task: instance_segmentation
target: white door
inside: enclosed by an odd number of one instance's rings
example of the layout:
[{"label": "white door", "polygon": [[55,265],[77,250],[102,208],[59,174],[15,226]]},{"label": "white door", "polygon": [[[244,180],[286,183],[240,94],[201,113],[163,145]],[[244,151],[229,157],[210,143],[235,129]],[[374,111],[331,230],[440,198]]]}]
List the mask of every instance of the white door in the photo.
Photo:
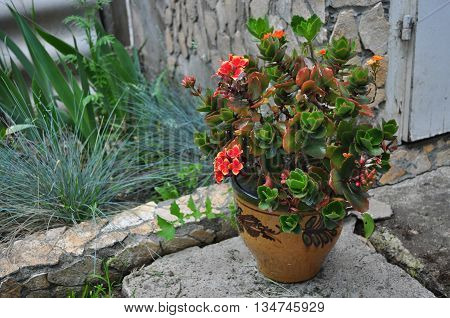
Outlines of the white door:
[{"label": "white door", "polygon": [[[389,59],[390,57],[388,80],[388,113],[397,111],[401,126],[401,140],[406,141],[414,141],[442,134],[450,131],[450,0],[400,0],[391,2],[391,10],[390,14],[391,34],[389,46]],[[408,32],[408,25],[403,25],[404,17],[409,15],[413,19],[411,39],[404,35]]]}]

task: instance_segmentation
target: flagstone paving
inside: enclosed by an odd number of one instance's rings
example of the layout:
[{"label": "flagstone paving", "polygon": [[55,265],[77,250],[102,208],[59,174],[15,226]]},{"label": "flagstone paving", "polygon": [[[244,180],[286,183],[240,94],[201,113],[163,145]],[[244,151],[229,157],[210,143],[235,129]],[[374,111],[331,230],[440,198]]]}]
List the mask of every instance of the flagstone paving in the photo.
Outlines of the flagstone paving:
[{"label": "flagstone paving", "polygon": [[203,248],[193,247],[180,252],[162,257],[150,265],[128,275],[123,282],[122,293],[128,297],[435,297],[432,293],[398,266],[388,263],[384,256],[376,252],[368,241],[354,233],[355,217],[350,217],[345,223],[342,235],[317,276],[308,282],[295,284],[281,284],[270,281],[258,273],[254,259],[239,237],[226,240]]}]

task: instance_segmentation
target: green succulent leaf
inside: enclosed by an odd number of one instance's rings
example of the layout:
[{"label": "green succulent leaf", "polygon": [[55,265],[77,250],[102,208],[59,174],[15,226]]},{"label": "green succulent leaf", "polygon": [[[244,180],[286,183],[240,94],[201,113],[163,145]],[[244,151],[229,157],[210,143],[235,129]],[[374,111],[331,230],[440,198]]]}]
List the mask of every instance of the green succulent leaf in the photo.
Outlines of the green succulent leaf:
[{"label": "green succulent leaf", "polygon": [[279,217],[280,227],[282,232],[289,233],[293,233],[297,234],[301,232],[301,227],[299,223],[300,219],[300,216],[296,214],[291,214],[287,215],[282,215]]},{"label": "green succulent leaf", "polygon": [[396,134],[398,129],[398,125],[396,121],[393,119],[386,122],[385,122],[383,118],[382,123],[382,129],[384,137],[384,138],[389,140],[394,139],[395,134]]},{"label": "green succulent leaf", "polygon": [[337,140],[345,147],[347,147],[352,143],[355,136],[355,128],[354,130],[355,121],[353,120],[344,120],[339,123],[336,133],[337,135]]},{"label": "green succulent leaf", "polygon": [[375,225],[374,221],[372,217],[369,213],[364,213],[363,212],[362,217],[364,228],[364,235],[366,238],[370,238],[370,237],[373,233],[375,229]]},{"label": "green succulent leaf", "polygon": [[257,18],[250,18],[247,23],[247,28],[250,33],[251,34],[258,39],[262,39],[265,34],[273,32],[273,28],[269,26],[269,21],[267,16],[266,15],[263,19],[262,17],[255,19]]},{"label": "green succulent leaf", "polygon": [[302,112],[301,117],[302,129],[306,131],[306,132],[313,133],[315,132],[321,127],[324,120],[324,115],[323,113],[319,111],[314,111],[316,112]]},{"label": "green succulent leaf", "polygon": [[292,29],[296,35],[304,37],[308,42],[312,42],[319,32],[323,24],[319,17],[315,14],[306,20],[305,18],[296,15],[292,17],[291,24]]},{"label": "green succulent leaf", "polygon": [[326,56],[332,64],[345,65],[356,53],[356,42],[348,39],[343,36],[337,39],[333,39],[327,50]]},{"label": "green succulent leaf", "polygon": [[344,184],[343,188],[342,186],[342,191],[344,196],[349,202],[352,205],[354,209],[360,212],[364,212],[368,210],[369,205],[368,196],[366,192],[362,192],[361,190],[353,190],[348,184]]},{"label": "green succulent leaf", "polygon": [[334,111],[337,116],[342,117],[351,116],[353,112],[354,114],[355,108],[355,104],[341,97],[336,98],[335,109]]},{"label": "green succulent leaf", "polygon": [[302,202],[309,206],[315,205],[320,198],[318,190],[318,186],[316,182],[304,172],[298,168],[290,172],[289,176],[286,181],[286,184],[294,197],[302,200]]},{"label": "green succulent leaf", "polygon": [[277,208],[278,202],[277,197],[278,199],[278,189],[276,188],[270,188],[266,186],[260,186],[257,188],[257,192],[259,200],[259,208],[263,210],[272,210]]},{"label": "green succulent leaf", "polygon": [[324,220],[324,224],[326,228],[331,230],[336,228],[341,220],[345,217],[346,213],[343,203],[339,201],[332,201],[326,206],[322,209],[322,213]]},{"label": "green succulent leaf", "polygon": [[306,154],[314,158],[318,159],[322,159],[325,157],[326,151],[326,146],[325,139],[320,140],[308,138],[304,141],[302,148],[302,151]]},{"label": "green succulent leaf", "polygon": [[247,83],[249,96],[252,100],[256,100],[260,98],[261,98],[261,94],[265,91],[269,84],[269,75],[268,77],[265,73],[257,72],[253,72],[248,75],[248,78]]},{"label": "green succulent leaf", "polygon": [[356,150],[360,153],[365,152],[373,156],[378,156],[382,154],[382,149],[380,145],[383,140],[383,133],[380,129],[376,128],[372,128],[365,130],[358,130],[356,134],[355,141],[355,146]]},{"label": "green succulent leaf", "polygon": [[351,89],[355,89],[364,88],[369,84],[370,78],[369,73],[369,69],[360,67],[354,67],[351,71],[351,73],[349,77],[349,82]]}]

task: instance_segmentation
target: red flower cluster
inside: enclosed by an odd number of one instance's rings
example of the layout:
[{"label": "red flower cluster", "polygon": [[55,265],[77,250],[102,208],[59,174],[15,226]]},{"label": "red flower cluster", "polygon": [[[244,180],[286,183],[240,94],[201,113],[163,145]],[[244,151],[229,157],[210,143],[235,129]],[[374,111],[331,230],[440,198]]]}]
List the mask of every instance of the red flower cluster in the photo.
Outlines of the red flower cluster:
[{"label": "red flower cluster", "polygon": [[230,77],[236,80],[244,72],[244,68],[248,65],[249,61],[249,60],[241,56],[240,56],[229,54],[229,60],[223,62],[215,74],[221,77]]},{"label": "red flower cluster", "polygon": [[263,40],[265,40],[271,37],[280,39],[284,37],[285,35],[285,31],[280,29],[281,30],[276,30],[271,33],[268,33],[263,36]]},{"label": "red flower cluster", "polygon": [[241,149],[239,145],[235,145],[230,149],[225,149],[219,152],[216,157],[214,161],[214,165],[215,177],[217,183],[221,183],[223,181],[224,177],[229,176],[230,170],[233,175],[238,175],[241,170],[243,169],[243,165],[240,159],[241,155],[243,151]]}]

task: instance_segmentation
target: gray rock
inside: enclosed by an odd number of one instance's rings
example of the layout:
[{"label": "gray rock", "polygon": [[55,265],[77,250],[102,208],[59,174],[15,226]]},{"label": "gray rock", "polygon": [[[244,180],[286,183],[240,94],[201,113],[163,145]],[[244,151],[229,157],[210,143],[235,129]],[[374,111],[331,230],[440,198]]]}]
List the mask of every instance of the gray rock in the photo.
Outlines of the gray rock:
[{"label": "gray rock", "polygon": [[380,2],[380,0],[331,0],[331,1],[330,5],[335,8],[345,7],[346,6],[350,6],[361,7],[370,6],[378,2]]},{"label": "gray rock", "polygon": [[[388,229],[390,234],[396,237],[409,252],[423,264],[423,269],[418,278],[430,289],[442,296],[449,297],[450,293],[449,261],[450,257],[450,219],[448,215],[448,208],[450,204],[450,167],[442,167],[390,186],[384,186],[370,190],[370,194],[376,199],[390,204],[396,216],[377,225]],[[410,265],[396,254],[398,252],[392,250],[392,244],[385,244],[384,241],[388,243],[393,242],[393,246],[400,245],[398,241],[384,234],[379,239],[383,239],[382,245],[377,244],[377,248],[389,258],[392,262],[397,263],[409,270],[416,267]]]},{"label": "gray rock", "polygon": [[206,30],[206,32],[208,36],[209,43],[213,45],[216,45],[216,36],[218,29],[217,23],[217,19],[215,15],[212,11],[208,10],[204,13],[205,24],[204,26]]},{"label": "gray rock", "polygon": [[356,23],[355,14],[354,10],[343,10],[338,14],[337,20],[330,38],[330,41],[339,37],[344,36],[349,39],[356,41],[356,48],[357,52],[361,52],[361,46],[358,34],[358,28]]},{"label": "gray rock", "polygon": [[181,52],[184,58],[187,58],[189,55],[188,47],[187,47],[185,34],[184,33],[180,31],[179,33],[178,31],[178,43],[180,47],[181,51]]},{"label": "gray rock", "polygon": [[387,20],[384,15],[384,10],[381,2],[380,2],[362,15],[359,25],[359,32],[364,48],[371,50],[373,53],[381,55],[385,54],[387,51],[387,46],[389,30],[389,24]]},{"label": "gray rock", "polygon": [[16,264],[10,261],[10,259],[5,254],[5,256],[0,254],[0,279],[2,279],[7,276],[15,273],[19,270],[19,266]]},{"label": "gray rock", "polygon": [[241,31],[237,30],[235,34],[232,41],[232,52],[235,54],[240,55],[244,55],[246,54],[246,50],[244,44],[243,35],[242,37]]},{"label": "gray rock", "polygon": [[[78,256],[82,255],[85,247],[87,243],[88,243],[98,236],[102,228],[107,222],[107,220],[101,219],[94,222],[90,221],[81,223],[73,227],[68,229],[61,238],[54,246],[62,249],[66,253]],[[59,261],[55,261],[54,265],[55,264]]]},{"label": "gray rock", "polygon": [[117,243],[121,242],[128,236],[128,232],[122,231],[118,231],[120,232],[109,232],[101,234],[101,235],[88,244],[87,249],[90,250],[98,250],[109,247],[113,246]]},{"label": "gray rock", "polygon": [[234,34],[236,30],[237,10],[237,0],[224,0],[225,20],[226,18],[229,35],[230,34]]},{"label": "gray rock", "polygon": [[162,244],[163,253],[165,254],[169,254],[174,253],[187,248],[190,247],[200,245],[200,242],[197,240],[188,236],[179,236],[181,237],[176,237],[169,241],[163,241]]},{"label": "gray rock", "polygon": [[292,15],[292,11],[291,13],[292,7],[292,0],[285,0],[283,1],[275,1],[275,6],[276,14],[282,19],[288,23],[290,23],[290,22]]},{"label": "gray rock", "polygon": [[308,4],[305,0],[293,0],[292,7],[292,15],[296,15],[304,17],[309,17],[311,14]]},{"label": "gray rock", "polygon": [[9,278],[0,283],[0,298],[18,298],[21,296],[21,292],[23,288],[23,286],[12,278]]},{"label": "gray rock", "polygon": [[200,242],[207,244],[209,244],[213,242],[215,237],[215,235],[214,231],[210,229],[206,229],[202,226],[199,226],[193,230],[189,233],[189,236]]},{"label": "gray rock", "polygon": [[175,254],[168,255],[156,261],[151,265],[129,275],[123,281],[123,294],[128,297],[172,297],[433,297],[433,294],[397,266],[388,263],[384,257],[376,252],[363,238],[353,234],[354,220],[345,223],[343,233],[336,246],[330,254],[321,271],[313,280],[299,284],[279,284],[266,279],[258,273],[254,259],[240,238],[235,238],[202,248],[194,247]]},{"label": "gray rock", "polygon": [[387,228],[383,227],[378,227],[370,238],[370,242],[373,244],[376,249],[386,255],[389,259],[393,261],[397,264],[401,264],[405,266],[408,271],[411,275],[416,276],[419,271],[423,269],[424,265],[422,264],[420,260],[413,256],[410,251],[405,248],[400,239],[391,233]]},{"label": "gray rock", "polygon": [[220,31],[224,32],[226,28],[226,18],[225,9],[224,0],[218,0],[216,5],[217,23],[218,21],[219,31]]},{"label": "gray rock", "polygon": [[27,289],[32,291],[45,289],[49,287],[50,285],[47,278],[47,273],[43,273],[45,274],[38,274],[31,277],[24,283],[23,284]]},{"label": "gray rock", "polygon": [[83,285],[88,277],[93,274],[101,274],[101,260],[90,257],[85,257],[84,259],[77,261],[66,267],[52,272],[48,272],[48,281],[54,284],[58,285],[71,287],[72,286]]},{"label": "gray rock", "polygon": [[62,286],[58,286],[54,288],[53,288],[51,292],[52,293],[52,297],[65,298],[69,297],[67,296],[72,296],[73,294],[78,295],[82,292],[83,286],[74,286],[70,287]]},{"label": "gray rock", "polygon": [[173,35],[172,34],[170,28],[167,27],[165,30],[165,40],[167,52],[168,54],[172,54],[174,51]]},{"label": "gray rock", "polygon": [[250,12],[251,16],[258,18],[259,17],[263,17],[268,14],[269,10],[269,6],[270,0],[252,0],[250,4]]},{"label": "gray rock", "polygon": [[37,291],[32,291],[26,295],[26,298],[51,298],[52,296],[51,292],[48,290],[35,290]]},{"label": "gray rock", "polygon": [[161,253],[161,249],[158,237],[149,237],[133,245],[128,246],[119,253],[111,260],[110,265],[111,267],[116,269],[121,272],[125,272],[129,271],[134,268],[139,267],[145,264],[149,264],[159,257]]},{"label": "gray rock", "polygon": [[[393,213],[392,209],[390,205],[386,203],[373,198],[369,198],[369,209],[368,211],[374,220],[378,221],[379,220],[384,220],[389,218],[392,217]],[[351,213],[357,217],[357,218],[361,220],[362,219],[361,214],[361,213],[355,211]]]}]

